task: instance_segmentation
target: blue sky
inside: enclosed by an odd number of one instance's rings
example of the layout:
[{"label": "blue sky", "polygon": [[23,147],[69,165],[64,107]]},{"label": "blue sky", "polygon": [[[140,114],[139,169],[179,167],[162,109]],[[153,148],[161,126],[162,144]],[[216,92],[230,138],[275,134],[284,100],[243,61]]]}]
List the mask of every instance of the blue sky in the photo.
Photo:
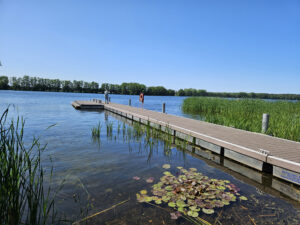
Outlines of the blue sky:
[{"label": "blue sky", "polygon": [[185,88],[205,89],[209,91],[222,91],[235,92],[239,91],[281,93],[300,93],[300,1],[279,0],[220,1],[162,0],[139,0],[133,1],[117,0],[47,0],[0,0],[0,60],[3,65],[0,69],[0,75],[21,76],[25,75],[72,80],[81,80],[113,83],[132,82],[144,83],[148,86],[159,85],[174,89]]}]

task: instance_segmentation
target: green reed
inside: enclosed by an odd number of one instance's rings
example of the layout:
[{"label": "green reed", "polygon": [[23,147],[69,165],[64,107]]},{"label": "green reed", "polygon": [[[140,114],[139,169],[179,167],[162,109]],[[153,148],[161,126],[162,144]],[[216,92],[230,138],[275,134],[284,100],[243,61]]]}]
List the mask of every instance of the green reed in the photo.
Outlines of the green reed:
[{"label": "green reed", "polygon": [[101,129],[102,125],[100,121],[97,126],[92,128],[92,137],[95,138],[100,138],[101,133]]},{"label": "green reed", "polygon": [[221,98],[199,97],[191,97],[185,99],[182,106],[183,113],[189,113],[200,116],[200,119],[204,121],[236,128],[254,132],[261,132],[262,122],[262,117],[263,113],[267,113],[270,115],[269,128],[267,134],[282,138],[296,141],[300,141],[300,102],[278,101],[270,101],[247,99],[238,99],[232,100]]},{"label": "green reed", "polygon": [[46,189],[44,183],[45,175],[48,175],[42,166],[41,161],[41,156],[46,146],[41,146],[38,139],[33,139],[31,144],[25,144],[23,140],[24,134],[24,120],[19,118],[15,121],[13,120],[7,121],[8,109],[3,112],[0,121],[0,193],[0,224],[5,225],[9,225],[26,224],[30,225],[41,224],[54,224],[58,222],[55,218],[56,214],[54,206],[54,199],[57,193],[51,189],[52,167],[50,171],[50,185]]},{"label": "green reed", "polygon": [[113,132],[113,122],[110,121],[106,123],[106,125],[107,137],[108,137],[112,138]]}]

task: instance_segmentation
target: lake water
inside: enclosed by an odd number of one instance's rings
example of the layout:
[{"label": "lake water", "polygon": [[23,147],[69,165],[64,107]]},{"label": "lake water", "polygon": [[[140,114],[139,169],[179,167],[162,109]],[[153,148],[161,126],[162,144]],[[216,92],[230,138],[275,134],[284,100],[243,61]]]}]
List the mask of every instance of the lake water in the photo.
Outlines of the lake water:
[{"label": "lake water", "polygon": [[[214,214],[210,215],[199,213],[200,217],[213,224],[267,224],[300,224],[299,201],[293,200],[299,198],[300,193],[298,188],[264,174],[255,171],[226,159],[222,159],[203,150],[203,155],[208,154],[215,162],[189,153],[180,148],[173,145],[168,153],[164,150],[164,144],[160,139],[154,149],[150,149],[141,141],[129,137],[126,132],[125,136],[122,132],[131,126],[131,122],[120,118],[113,114],[102,111],[78,111],[71,106],[71,102],[77,100],[85,100],[97,98],[104,99],[103,95],[94,94],[33,92],[0,91],[0,104],[1,114],[10,103],[10,116],[20,115],[26,119],[25,132],[25,139],[29,142],[33,136],[40,137],[41,143],[47,143],[47,149],[44,155],[44,164],[47,169],[53,164],[54,170],[54,186],[64,180],[64,185],[56,201],[59,213],[74,221],[89,215],[92,215],[120,203],[117,207],[95,216],[88,220],[88,224],[194,224],[182,218],[176,221],[170,218],[171,208],[167,206],[157,207],[144,203],[137,202],[136,195],[139,191],[145,189],[150,192],[152,184],[145,182],[149,177],[153,177],[156,184],[165,170],[161,165],[170,164],[170,172],[174,174],[178,173],[177,166],[181,166],[185,168],[195,168],[204,175],[211,178],[228,180],[241,189],[240,193],[249,199],[245,201],[238,201],[217,210]],[[144,108],[157,111],[161,111],[162,102],[166,102],[166,113],[189,117],[191,116],[182,113],[180,107],[184,98],[176,97],[146,96]],[[111,101],[127,105],[130,97],[133,105],[139,107],[138,96],[111,95]],[[100,121],[102,125],[101,138],[96,140],[92,138],[91,131]],[[111,134],[107,135],[107,127],[112,124],[113,130]],[[136,175],[141,180],[133,180]],[[53,163],[49,160],[50,155]],[[240,174],[243,170],[245,175]]]}]

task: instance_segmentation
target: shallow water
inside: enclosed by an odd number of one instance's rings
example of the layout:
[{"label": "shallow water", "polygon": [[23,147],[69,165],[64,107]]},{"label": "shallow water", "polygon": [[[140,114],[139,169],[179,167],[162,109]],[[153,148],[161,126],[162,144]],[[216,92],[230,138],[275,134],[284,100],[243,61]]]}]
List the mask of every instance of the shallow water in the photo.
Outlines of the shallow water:
[{"label": "shallow water", "polygon": [[[167,206],[163,209],[143,203],[138,203],[136,199],[136,193],[143,189],[150,191],[151,185],[144,180],[153,176],[156,184],[165,171],[161,166],[166,163],[171,165],[170,173],[177,174],[177,166],[188,168],[193,167],[210,178],[225,179],[233,183],[241,189],[240,193],[248,197],[248,201],[238,201],[218,210],[213,215],[206,215],[200,212],[200,217],[214,224],[218,216],[218,224],[300,224],[299,202],[281,193],[292,187],[286,183],[237,164],[234,162],[209,153],[204,150],[198,150],[213,160],[209,160],[200,157],[173,145],[167,155],[162,141],[157,143],[151,152],[144,144],[123,135],[123,122],[127,128],[132,123],[106,111],[76,111],[71,106],[71,101],[98,98],[103,99],[103,95],[92,94],[29,92],[0,91],[0,106],[2,112],[8,104],[12,104],[10,116],[23,115],[26,120],[25,136],[29,142],[33,136],[39,136],[42,142],[48,144],[44,157],[44,164],[48,169],[51,164],[48,156],[51,155],[54,168],[54,185],[59,184],[64,179],[64,185],[57,199],[57,205],[60,213],[75,221],[109,208],[118,203],[122,204],[88,220],[88,224],[192,224],[184,219],[176,221],[170,219],[171,209]],[[166,102],[167,113],[183,116],[189,116],[182,113],[180,107],[183,97],[158,97],[146,96],[144,108],[160,111],[162,102]],[[131,96],[111,95],[111,101],[127,105],[130,97],[134,106],[139,106],[138,96]],[[99,121],[102,125],[101,136],[98,141],[92,138],[91,130]],[[113,131],[111,135],[107,135],[106,124],[113,123]],[[246,171],[244,177],[232,170]],[[133,180],[134,175],[140,177],[139,181]],[[294,187],[296,198],[300,195]],[[118,132],[118,124],[120,124],[120,132]],[[56,125],[49,129],[45,129],[52,125]]]}]

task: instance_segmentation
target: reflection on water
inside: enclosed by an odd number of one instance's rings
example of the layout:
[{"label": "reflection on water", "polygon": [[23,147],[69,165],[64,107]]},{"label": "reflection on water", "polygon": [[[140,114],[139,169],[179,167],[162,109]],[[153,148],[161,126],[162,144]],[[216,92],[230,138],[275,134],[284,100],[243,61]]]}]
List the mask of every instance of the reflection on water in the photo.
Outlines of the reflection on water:
[{"label": "reflection on water", "polygon": [[[241,189],[240,194],[247,197],[249,201],[237,202],[218,210],[212,216],[200,213],[199,216],[212,224],[275,224],[300,224],[299,202],[291,199],[299,199],[299,188],[276,179],[270,179],[270,176],[242,166],[230,160],[225,159],[206,150],[187,145],[183,140],[174,139],[169,135],[151,130],[147,130],[147,126],[141,126],[131,121],[103,111],[78,111],[73,109],[70,104],[72,101],[80,99],[97,98],[96,96],[86,97],[86,95],[76,94],[44,93],[40,95],[36,93],[29,93],[1,92],[0,97],[1,110],[8,103],[14,103],[20,112],[27,120],[25,134],[28,141],[33,136],[40,136],[43,142],[48,143],[44,164],[49,167],[50,163],[48,155],[51,155],[54,168],[54,184],[59,185],[61,181],[65,180],[63,188],[57,197],[59,213],[74,221],[80,220],[88,215],[95,215],[88,220],[88,224],[192,224],[183,218],[177,221],[171,220],[169,212],[160,208],[137,202],[136,193],[144,189],[151,191],[151,185],[145,181],[152,176],[156,184],[165,171],[161,166],[166,163],[171,165],[170,173],[176,174],[178,165],[187,168],[193,167],[206,176],[217,179],[228,180]],[[102,126],[99,139],[92,138],[92,129],[100,122]],[[58,124],[47,130],[45,129],[52,124]],[[175,105],[180,105],[180,102],[175,104],[175,100],[171,98]],[[171,209],[167,206],[161,206],[165,209]],[[179,109],[168,109],[174,112]],[[140,180],[132,179],[140,176]],[[165,100],[168,107],[168,97]],[[162,105],[157,104],[160,110]]]}]

